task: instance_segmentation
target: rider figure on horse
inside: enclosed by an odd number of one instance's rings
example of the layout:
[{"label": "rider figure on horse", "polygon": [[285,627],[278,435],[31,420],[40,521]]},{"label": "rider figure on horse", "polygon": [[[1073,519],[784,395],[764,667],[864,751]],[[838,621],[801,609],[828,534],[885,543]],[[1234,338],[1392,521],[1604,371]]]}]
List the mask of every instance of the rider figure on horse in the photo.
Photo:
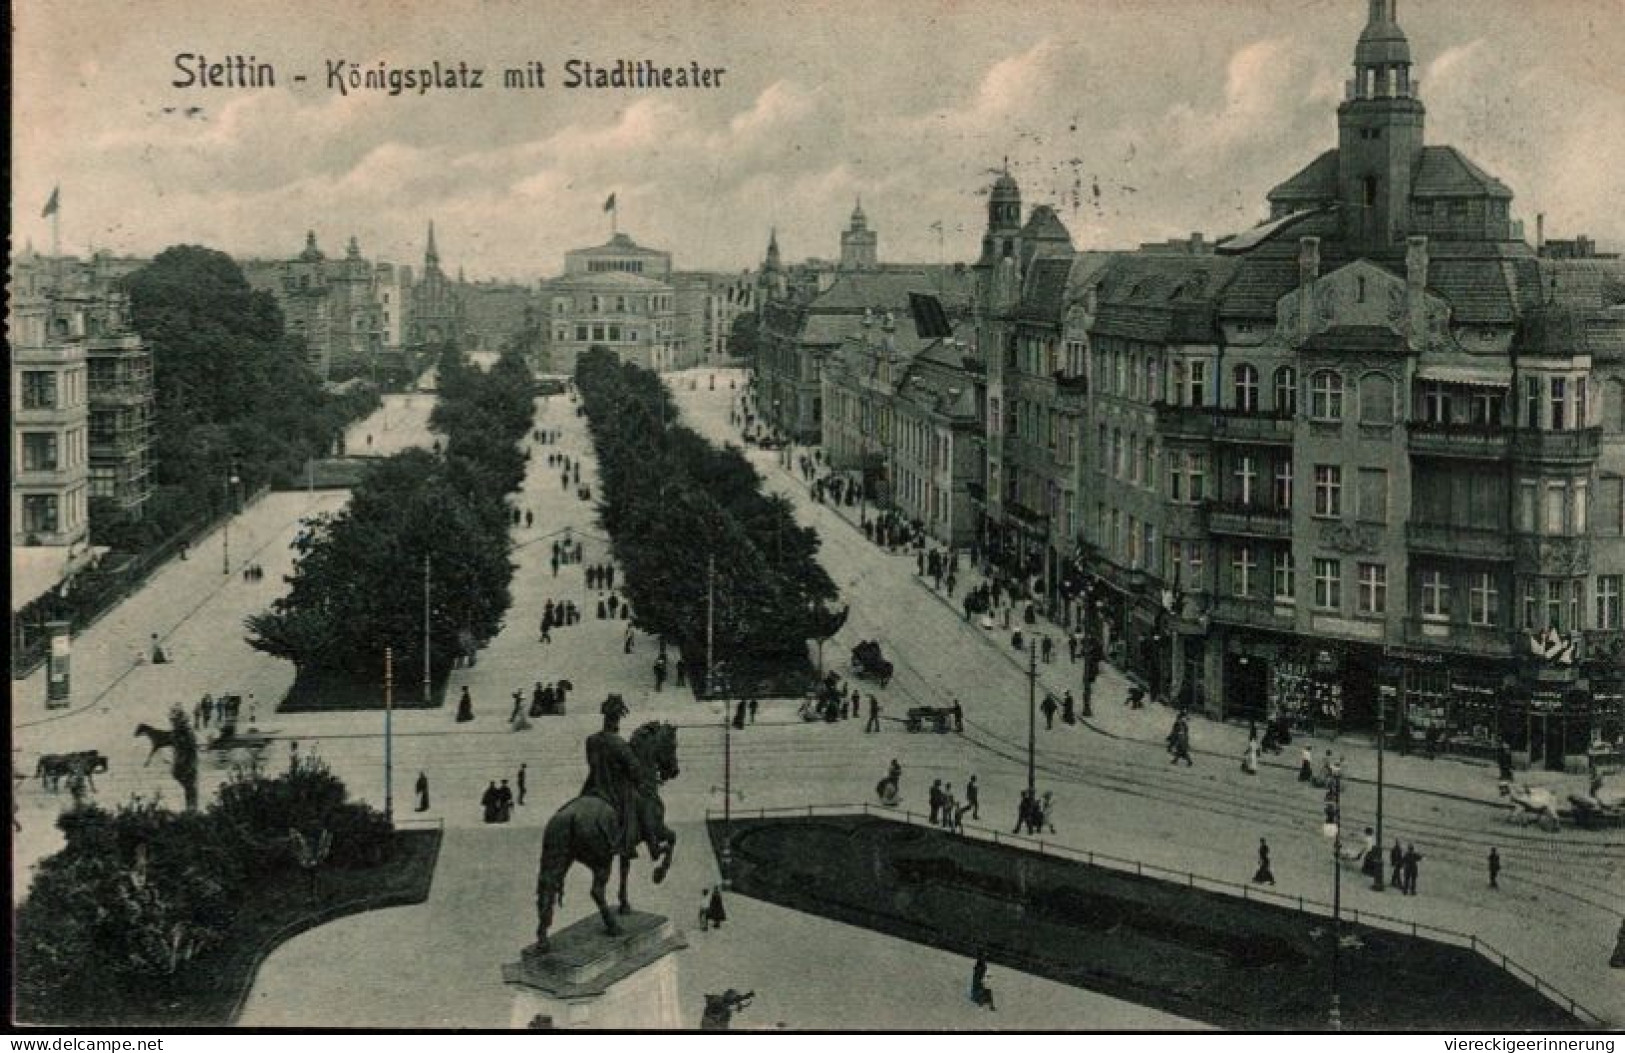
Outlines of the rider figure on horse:
[{"label": "rider figure on horse", "polygon": [[619,693],[608,695],[602,706],[603,729],[584,740],[588,773],[580,795],[597,797],[613,807],[620,824],[622,848],[629,858],[637,858],[637,846],[643,839],[638,806],[639,790],[652,796],[657,788],[646,784],[648,779],[638,763],[631,747],[620,734],[620,721],[631,711]]}]

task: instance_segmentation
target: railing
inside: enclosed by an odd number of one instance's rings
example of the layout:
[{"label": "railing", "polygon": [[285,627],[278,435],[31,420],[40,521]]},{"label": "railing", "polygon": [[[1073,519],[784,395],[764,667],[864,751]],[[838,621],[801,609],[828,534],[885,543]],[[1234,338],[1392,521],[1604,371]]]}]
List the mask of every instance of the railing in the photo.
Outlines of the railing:
[{"label": "railing", "polygon": [[[1339,908],[1311,898],[1259,888],[1247,883],[1220,879],[1095,851],[1076,849],[1037,838],[971,825],[960,825],[954,832],[969,838],[1141,876],[1147,876],[1193,888],[1289,908],[1297,912],[1332,918],[1340,914],[1346,922],[1417,937],[1423,936],[1471,950],[1508,973],[1534,987],[1537,992],[1563,1008],[1583,1024],[1594,1028],[1606,1026],[1609,1022],[1476,935],[1354,908]],[[751,818],[859,814],[944,831],[942,826],[931,823],[926,815],[863,803],[855,804],[814,805],[731,809],[731,818]],[[708,807],[704,815],[708,821],[722,818],[723,812]]]},{"label": "railing", "polygon": [[1271,599],[1252,599],[1224,596],[1213,598],[1209,614],[1212,620],[1255,627],[1280,630],[1293,628],[1294,620],[1292,613],[1278,613],[1275,601]]},{"label": "railing", "polygon": [[1550,462],[1582,462],[1595,460],[1599,454],[1602,428],[1598,427],[1561,431],[1546,431],[1534,429],[1519,429],[1514,433],[1513,452],[1519,460]]},{"label": "railing", "polygon": [[1490,561],[1510,561],[1513,557],[1513,546],[1511,537],[1506,531],[1469,526],[1420,523],[1412,521],[1406,527],[1407,545],[1415,551],[1441,556]]},{"label": "railing", "polygon": [[1210,439],[1215,432],[1214,413],[1211,407],[1186,406],[1157,402],[1154,406],[1158,431],[1165,437],[1191,439]]},{"label": "railing", "polygon": [[1507,629],[1412,617],[1405,620],[1407,643],[1437,650],[1444,650],[1488,656],[1504,657],[1514,650]]},{"label": "railing", "polygon": [[1413,421],[1408,426],[1408,448],[1411,453],[1425,455],[1493,459],[1503,459],[1508,455],[1514,433],[1511,429],[1498,425],[1456,424]]},{"label": "railing", "polygon": [[1213,533],[1266,538],[1285,538],[1291,535],[1291,519],[1289,511],[1262,506],[1215,502],[1208,502],[1208,530]]},{"label": "railing", "polygon": [[1215,412],[1214,438],[1218,441],[1241,442],[1257,442],[1289,445],[1293,442],[1294,421],[1290,415],[1252,411],[1220,410]]}]

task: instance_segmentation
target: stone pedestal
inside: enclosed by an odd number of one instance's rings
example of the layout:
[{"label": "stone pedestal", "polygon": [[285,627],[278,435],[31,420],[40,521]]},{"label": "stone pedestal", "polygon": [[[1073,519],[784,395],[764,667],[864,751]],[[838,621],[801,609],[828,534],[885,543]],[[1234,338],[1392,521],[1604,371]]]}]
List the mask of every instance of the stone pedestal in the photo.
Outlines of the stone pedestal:
[{"label": "stone pedestal", "polygon": [[605,934],[601,918],[593,914],[550,936],[551,951],[542,955],[523,954],[519,962],[503,965],[503,980],[515,991],[511,1027],[525,1029],[539,1016],[551,1019],[551,1027],[574,1029],[677,1029],[682,1026],[678,995],[676,951],[687,947],[687,941],[666,917],[636,911],[616,918],[624,931],[618,937]]}]

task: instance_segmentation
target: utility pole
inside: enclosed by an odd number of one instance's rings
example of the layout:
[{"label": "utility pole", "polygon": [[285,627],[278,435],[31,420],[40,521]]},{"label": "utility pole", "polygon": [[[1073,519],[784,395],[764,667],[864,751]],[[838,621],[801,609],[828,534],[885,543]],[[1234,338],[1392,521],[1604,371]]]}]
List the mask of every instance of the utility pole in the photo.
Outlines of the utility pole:
[{"label": "utility pole", "polygon": [[431,697],[431,644],[430,591],[431,557],[425,553],[423,564],[423,673],[422,691],[424,704],[428,704]]},{"label": "utility pole", "polygon": [[1029,799],[1035,799],[1036,789],[1035,770],[1036,726],[1037,640],[1034,636],[1028,640],[1029,666],[1027,675],[1029,683],[1029,724],[1027,770],[1027,787]]},{"label": "utility pole", "polygon": [[385,721],[384,748],[384,776],[385,818],[393,827],[392,760],[393,664],[392,659],[392,648],[386,648],[384,669]]},{"label": "utility pole", "polygon": [[1378,769],[1376,807],[1376,843],[1378,855],[1372,889],[1376,891],[1384,891],[1385,887],[1382,849],[1384,844],[1383,823],[1384,753],[1386,699],[1383,686],[1378,688],[1377,736],[1378,750]]},{"label": "utility pole", "polygon": [[[725,697],[722,701],[722,712],[724,736],[724,772],[723,801],[724,837],[719,861],[723,888],[731,888],[731,717],[729,701]],[[716,687],[714,652],[715,556],[708,557],[707,577],[706,662],[706,686],[708,695],[713,694]]]}]

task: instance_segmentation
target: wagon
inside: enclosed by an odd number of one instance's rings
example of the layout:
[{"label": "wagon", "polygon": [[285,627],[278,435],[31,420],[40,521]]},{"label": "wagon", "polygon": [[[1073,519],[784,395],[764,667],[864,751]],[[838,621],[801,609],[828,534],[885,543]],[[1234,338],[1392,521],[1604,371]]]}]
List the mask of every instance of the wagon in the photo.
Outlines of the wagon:
[{"label": "wagon", "polygon": [[862,641],[851,650],[851,671],[854,676],[861,679],[878,681],[882,689],[886,687],[893,674],[894,668],[892,663],[884,658],[878,641]]},{"label": "wagon", "polygon": [[255,730],[244,733],[236,730],[235,723],[224,725],[218,735],[208,743],[205,749],[212,757],[216,766],[221,768],[234,767],[257,768],[262,761],[266,749],[273,740],[273,735]]},{"label": "wagon", "polygon": [[921,732],[930,731],[940,734],[951,732],[953,725],[953,710],[949,707],[913,707],[908,710],[905,725],[907,732]]}]

